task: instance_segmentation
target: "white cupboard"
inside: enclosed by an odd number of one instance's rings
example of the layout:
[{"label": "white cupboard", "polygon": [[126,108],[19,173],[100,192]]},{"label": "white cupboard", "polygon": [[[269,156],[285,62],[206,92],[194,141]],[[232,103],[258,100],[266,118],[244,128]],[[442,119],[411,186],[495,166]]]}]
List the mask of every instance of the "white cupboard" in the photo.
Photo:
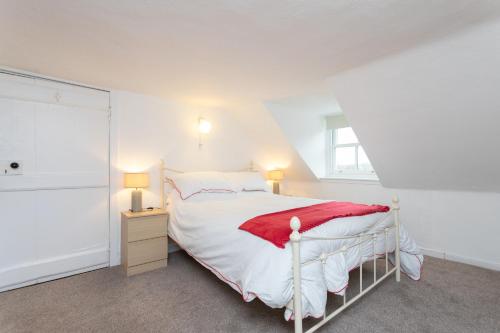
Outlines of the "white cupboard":
[{"label": "white cupboard", "polygon": [[[0,73],[0,291],[6,290],[98,268],[109,266],[109,92],[46,80]],[[12,162],[18,163],[18,169],[10,168]]]}]

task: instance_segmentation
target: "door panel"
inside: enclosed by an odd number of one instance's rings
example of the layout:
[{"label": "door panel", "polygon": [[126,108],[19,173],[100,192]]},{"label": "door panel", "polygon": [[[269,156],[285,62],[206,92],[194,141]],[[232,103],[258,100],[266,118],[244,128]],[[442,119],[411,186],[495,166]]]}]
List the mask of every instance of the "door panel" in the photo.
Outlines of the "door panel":
[{"label": "door panel", "polygon": [[19,161],[22,165],[22,175],[0,175],[0,286],[0,291],[101,267],[109,264],[109,111],[109,93],[85,88],[33,79],[6,77],[3,73],[0,77],[0,161]]}]

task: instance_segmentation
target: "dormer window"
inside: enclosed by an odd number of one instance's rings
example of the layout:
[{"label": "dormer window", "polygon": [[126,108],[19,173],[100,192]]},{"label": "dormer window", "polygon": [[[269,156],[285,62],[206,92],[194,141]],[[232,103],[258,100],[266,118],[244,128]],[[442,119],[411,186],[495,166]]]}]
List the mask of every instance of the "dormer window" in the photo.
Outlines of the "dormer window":
[{"label": "dormer window", "polygon": [[343,116],[334,116],[327,118],[328,129],[327,134],[327,176],[333,178],[360,179],[377,179],[375,172],[365,152],[352,128],[348,126],[347,122]]}]

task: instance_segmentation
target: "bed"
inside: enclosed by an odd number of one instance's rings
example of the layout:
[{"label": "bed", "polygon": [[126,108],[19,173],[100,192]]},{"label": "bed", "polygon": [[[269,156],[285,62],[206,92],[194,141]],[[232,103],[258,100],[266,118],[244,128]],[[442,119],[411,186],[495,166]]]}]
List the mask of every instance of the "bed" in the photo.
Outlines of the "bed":
[{"label": "bed", "polygon": [[[162,162],[161,169],[162,192],[166,195],[162,199],[169,213],[169,236],[192,257],[239,293],[246,302],[259,298],[265,304],[273,308],[284,308],[285,320],[295,320],[295,333],[302,332],[302,319],[308,317],[323,318],[306,332],[312,332],[316,330],[390,275],[395,274],[398,282],[401,270],[414,280],[420,279],[423,257],[414,241],[399,223],[399,201],[395,198],[390,212],[340,218],[325,223],[299,234],[300,220],[295,217],[290,220],[290,240],[281,249],[270,242],[238,228],[246,221],[261,215],[299,207],[306,207],[324,202],[325,200],[276,195],[259,188],[257,177],[250,182],[250,189],[230,187],[226,184],[207,184],[202,181],[187,190],[185,184],[179,185],[178,171],[167,169]],[[385,260],[385,272],[377,272],[374,264],[373,283],[364,288],[360,278],[359,295],[346,300],[346,289],[349,283],[349,271],[360,267],[361,275],[363,262]],[[328,316],[325,311],[328,292],[343,296],[343,305]],[[166,190],[169,185],[172,190]]]}]

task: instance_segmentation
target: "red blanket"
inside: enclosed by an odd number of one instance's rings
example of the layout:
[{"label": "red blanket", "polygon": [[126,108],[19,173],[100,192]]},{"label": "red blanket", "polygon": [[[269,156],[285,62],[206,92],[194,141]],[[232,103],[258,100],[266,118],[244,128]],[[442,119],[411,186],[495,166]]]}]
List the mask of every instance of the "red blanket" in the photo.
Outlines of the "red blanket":
[{"label": "red blanket", "polygon": [[300,220],[301,224],[299,231],[301,233],[320,225],[330,220],[337,218],[355,216],[361,216],[381,212],[386,212],[390,210],[389,206],[356,204],[348,202],[326,202],[305,207],[297,208],[261,215],[253,218],[240,225],[239,229],[246,231],[271,242],[279,248],[284,248],[292,231],[290,227],[290,220],[293,216],[297,216]]}]

